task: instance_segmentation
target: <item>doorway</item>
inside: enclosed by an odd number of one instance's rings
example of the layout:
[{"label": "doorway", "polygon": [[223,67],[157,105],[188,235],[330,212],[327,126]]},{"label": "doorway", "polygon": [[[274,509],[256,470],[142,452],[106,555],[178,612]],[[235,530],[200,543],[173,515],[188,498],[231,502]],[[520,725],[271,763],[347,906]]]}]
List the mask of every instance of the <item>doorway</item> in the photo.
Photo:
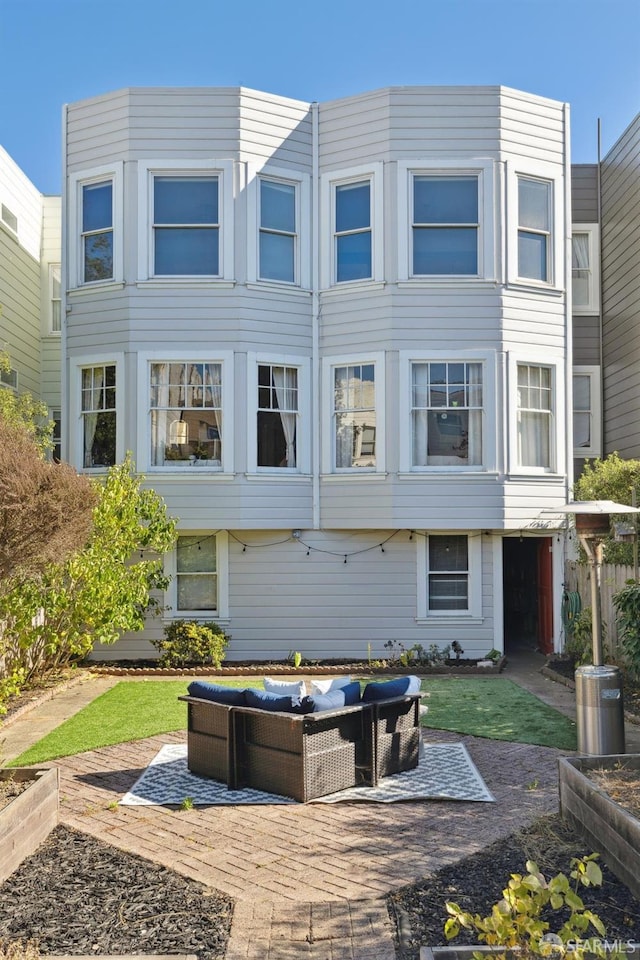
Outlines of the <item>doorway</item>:
[{"label": "doorway", "polygon": [[505,537],[503,541],[504,638],[505,652],[528,649],[536,649],[543,653],[553,653],[553,624],[552,537]]}]

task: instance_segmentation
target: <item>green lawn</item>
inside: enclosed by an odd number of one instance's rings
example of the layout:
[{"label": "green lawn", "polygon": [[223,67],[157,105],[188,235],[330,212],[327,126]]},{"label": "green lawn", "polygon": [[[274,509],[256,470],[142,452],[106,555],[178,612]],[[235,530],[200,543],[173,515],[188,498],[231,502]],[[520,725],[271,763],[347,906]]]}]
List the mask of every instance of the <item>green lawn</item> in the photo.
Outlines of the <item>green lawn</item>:
[{"label": "green lawn", "polygon": [[[422,721],[423,726],[496,739],[558,747],[567,750],[576,749],[575,723],[511,681],[503,678],[471,678],[435,677],[422,680],[422,691],[429,695],[424,701],[429,709]],[[13,761],[10,766],[32,765],[97,748],[186,728],[186,705],[176,698],[186,692],[187,683],[182,680],[121,681],[57,728]],[[236,679],[215,681],[234,687],[262,687],[262,679],[257,677],[241,677]]]}]

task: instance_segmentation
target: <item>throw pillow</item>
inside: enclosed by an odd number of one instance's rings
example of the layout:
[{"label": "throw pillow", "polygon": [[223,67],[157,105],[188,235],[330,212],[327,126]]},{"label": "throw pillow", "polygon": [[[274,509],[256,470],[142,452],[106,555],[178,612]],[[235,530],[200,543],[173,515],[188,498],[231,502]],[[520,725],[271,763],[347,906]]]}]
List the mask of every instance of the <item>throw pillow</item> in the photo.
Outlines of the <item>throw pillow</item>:
[{"label": "throw pillow", "polygon": [[211,683],[206,681],[192,681],[187,688],[189,695],[195,697],[229,705],[238,706],[246,705],[245,690]]},{"label": "throw pillow", "polygon": [[342,688],[348,685],[352,682],[350,676],[346,676],[324,680],[312,680],[311,687],[311,694],[325,694],[331,691]]},{"label": "throw pillow", "polygon": [[363,702],[369,702],[403,696],[410,693],[418,693],[420,690],[420,681],[418,677],[406,676],[392,680],[380,682],[372,682],[367,684],[364,689],[362,697]]},{"label": "throw pillow", "polygon": [[266,676],[263,681],[265,691],[283,696],[290,696],[300,698],[306,697],[306,689],[305,682],[302,680],[291,682],[275,680]]},{"label": "throw pillow", "polygon": [[290,713],[297,712],[295,705],[300,703],[299,699],[288,696],[284,696],[253,688],[249,688],[245,691],[246,697],[246,706],[253,707],[274,712],[285,712]]},{"label": "throw pillow", "polygon": [[315,705],[314,712],[321,712],[322,710],[337,709],[343,707],[356,705],[360,703],[360,685],[358,681],[352,681],[352,682],[338,689],[332,690],[325,694],[317,694],[311,697]]}]

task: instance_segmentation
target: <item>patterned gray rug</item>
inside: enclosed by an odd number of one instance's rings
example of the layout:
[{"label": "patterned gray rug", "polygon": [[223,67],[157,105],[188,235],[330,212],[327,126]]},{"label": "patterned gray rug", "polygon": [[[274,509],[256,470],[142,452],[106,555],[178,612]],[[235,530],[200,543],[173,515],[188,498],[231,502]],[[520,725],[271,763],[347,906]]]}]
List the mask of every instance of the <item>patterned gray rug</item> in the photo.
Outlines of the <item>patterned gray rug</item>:
[{"label": "patterned gray rug", "polygon": [[[424,755],[416,769],[384,778],[376,788],[358,787],[344,790],[310,802],[317,803],[333,803],[349,801],[361,801],[386,803],[430,799],[451,799],[471,801],[490,802],[494,799],[472,761],[464,745],[460,743],[425,744]],[[298,802],[289,798],[252,789],[230,790],[222,783],[190,773],[187,768],[186,745],[164,745],[128,793],[118,802],[122,805],[181,805],[187,800],[194,805],[288,804]]]}]

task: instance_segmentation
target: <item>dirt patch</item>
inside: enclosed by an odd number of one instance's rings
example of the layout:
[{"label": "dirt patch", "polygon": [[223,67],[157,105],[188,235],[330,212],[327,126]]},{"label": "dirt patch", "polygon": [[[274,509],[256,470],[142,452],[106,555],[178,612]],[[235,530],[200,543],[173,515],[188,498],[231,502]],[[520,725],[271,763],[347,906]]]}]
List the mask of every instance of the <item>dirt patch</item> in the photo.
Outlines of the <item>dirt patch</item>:
[{"label": "dirt patch", "polygon": [[18,781],[12,778],[0,778],[0,810],[7,806],[11,801],[27,789],[33,781],[32,780],[22,781]]},{"label": "dirt patch", "polygon": [[613,800],[635,817],[640,819],[640,770],[625,767],[624,763],[620,763],[613,768],[607,768],[587,769],[583,770],[584,774]]}]

